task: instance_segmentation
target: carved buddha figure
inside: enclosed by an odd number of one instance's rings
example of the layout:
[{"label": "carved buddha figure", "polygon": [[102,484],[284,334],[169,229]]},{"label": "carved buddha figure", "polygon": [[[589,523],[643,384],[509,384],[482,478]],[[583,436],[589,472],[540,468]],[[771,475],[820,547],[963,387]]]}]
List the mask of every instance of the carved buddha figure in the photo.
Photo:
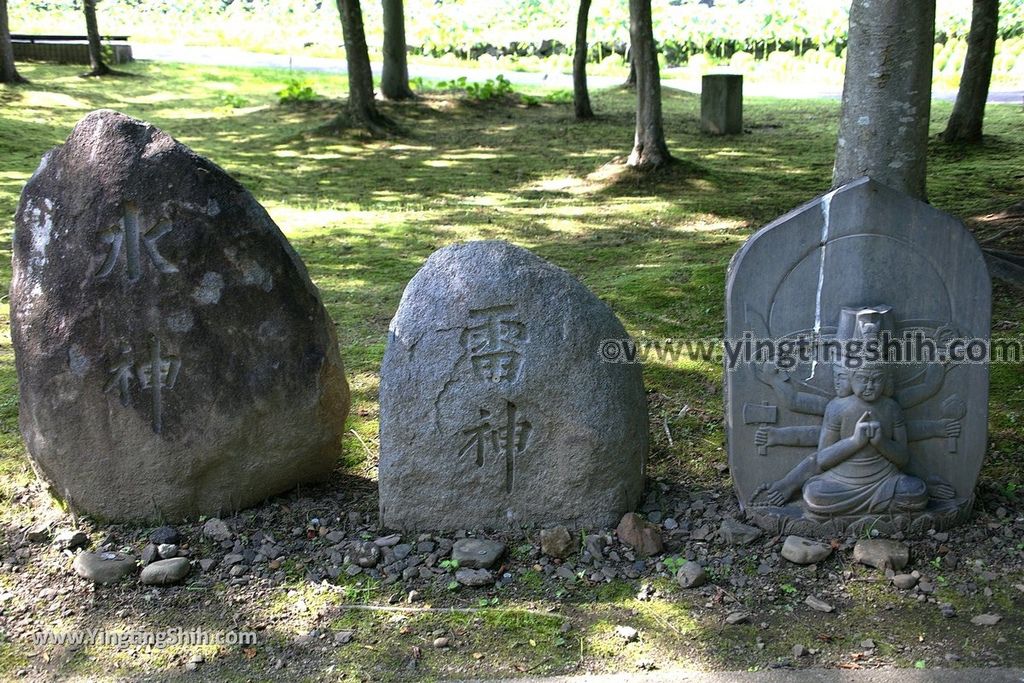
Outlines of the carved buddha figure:
[{"label": "carved buddha figure", "polygon": [[928,489],[924,481],[901,471],[909,461],[906,426],[901,405],[891,397],[892,387],[889,369],[883,364],[872,364],[853,370],[849,376],[852,395],[836,397],[827,404],[819,440],[818,451],[813,457],[819,474],[807,480],[803,487],[803,497],[806,515],[812,518],[826,518],[841,515],[922,511],[928,504]]}]

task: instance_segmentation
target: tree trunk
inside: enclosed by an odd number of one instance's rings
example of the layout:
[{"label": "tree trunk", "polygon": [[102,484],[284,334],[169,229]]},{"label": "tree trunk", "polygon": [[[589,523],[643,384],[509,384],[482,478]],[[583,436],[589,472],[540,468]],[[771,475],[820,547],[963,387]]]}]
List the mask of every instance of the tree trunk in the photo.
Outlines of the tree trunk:
[{"label": "tree trunk", "polygon": [[[342,27],[345,46],[349,88],[348,113],[352,124],[365,128],[374,133],[381,133],[387,126],[387,119],[378,112],[374,99],[373,80],[363,25],[360,0],[337,0]],[[342,127],[339,116],[337,127]]]},{"label": "tree trunk", "polygon": [[640,170],[649,170],[665,165],[672,159],[664,139],[659,68],[653,33],[651,14],[651,0],[629,0],[632,60],[636,70],[637,109],[634,147],[627,161],[627,165]]},{"label": "tree trunk", "polygon": [[404,21],[403,0],[382,0],[384,37],[383,38],[383,65],[381,82],[382,94],[390,100],[399,100],[410,99],[415,97],[409,85],[407,58],[407,50]]},{"label": "tree trunk", "polygon": [[96,0],[84,0],[83,4],[86,23],[91,71],[86,75],[93,76],[102,76],[110,73],[110,68],[103,62],[101,38],[98,27],[96,12]]},{"label": "tree trunk", "polygon": [[978,142],[982,139],[983,120],[990,83],[996,46],[998,18],[998,0],[974,0],[972,18],[968,40],[968,48],[960,85],[952,113],[942,137],[947,142]]},{"label": "tree trunk", "polygon": [[838,186],[862,176],[868,176],[893,188],[919,198],[925,199],[926,158],[930,112],[935,10],[935,0],[902,0],[898,2],[877,2],[870,0],[854,0],[851,7],[842,109],[832,185]]},{"label": "tree trunk", "polygon": [[11,84],[23,83],[28,82],[17,72],[10,35],[7,6],[7,0],[0,0],[0,83]]},{"label": "tree trunk", "polygon": [[633,51],[631,47],[627,50],[629,63],[629,72],[626,80],[623,84],[623,87],[630,89],[635,89],[637,82],[636,66],[633,57]]},{"label": "tree trunk", "polygon": [[583,120],[590,119],[594,116],[590,101],[587,83],[586,66],[588,53],[587,34],[588,17],[591,0],[580,0],[577,20],[573,64],[573,79],[575,116],[577,120]]}]

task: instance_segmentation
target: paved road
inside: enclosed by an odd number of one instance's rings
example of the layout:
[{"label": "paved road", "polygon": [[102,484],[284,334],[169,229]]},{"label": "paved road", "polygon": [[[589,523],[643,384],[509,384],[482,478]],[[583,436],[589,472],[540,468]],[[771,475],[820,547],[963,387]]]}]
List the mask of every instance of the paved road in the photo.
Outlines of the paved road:
[{"label": "paved road", "polygon": [[[264,67],[337,73],[346,73],[346,65],[343,59],[280,55],[249,52],[235,48],[213,47],[189,47],[139,44],[132,47],[135,59],[207,65],[228,66]],[[410,63],[410,76],[449,81],[464,75],[480,81],[492,79],[500,73],[513,83],[520,85],[540,85],[556,88],[572,89],[571,75],[553,71],[545,73],[512,71],[490,68],[451,67]],[[762,84],[744,83],[745,95],[787,98],[839,98],[842,90],[809,88],[802,84]],[[1024,90],[990,92],[988,103],[1024,104]],[[700,92],[700,81],[663,78],[663,86],[691,92]],[[621,78],[589,76],[588,83],[595,88],[609,87],[621,83]],[[936,99],[954,100],[956,92],[934,92]],[[381,64],[372,64],[374,73],[379,76]]]},{"label": "paved road", "polygon": [[506,679],[488,683],[976,683],[1024,683],[1024,670],[1016,669],[995,668],[991,669],[936,669],[926,670],[904,669],[881,669],[850,671],[833,669],[788,670],[780,669],[757,672],[733,672],[707,673],[683,671],[668,671],[645,674],[637,673],[608,675],[518,679]]}]

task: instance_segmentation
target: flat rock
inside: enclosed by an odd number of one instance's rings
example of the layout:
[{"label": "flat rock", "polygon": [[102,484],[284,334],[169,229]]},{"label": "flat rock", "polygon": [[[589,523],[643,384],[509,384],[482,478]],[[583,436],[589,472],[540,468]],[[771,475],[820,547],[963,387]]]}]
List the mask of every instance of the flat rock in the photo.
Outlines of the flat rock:
[{"label": "flat rock", "polygon": [[58,533],[53,540],[53,544],[61,550],[72,550],[87,547],[90,542],[88,535],[84,532],[75,530],[65,530]]},{"label": "flat rock", "polygon": [[919,579],[913,575],[904,573],[902,574],[897,574],[892,577],[892,581],[893,585],[902,590],[908,590],[917,585]]},{"label": "flat rock", "polygon": [[707,582],[708,578],[706,571],[699,563],[691,561],[687,561],[676,571],[676,579],[679,585],[683,588],[696,588],[702,586]]},{"label": "flat rock", "polygon": [[171,585],[179,582],[187,576],[191,568],[189,559],[181,557],[159,560],[148,565],[143,568],[140,579],[143,584],[150,585]]},{"label": "flat rock", "polygon": [[243,555],[238,553],[229,553],[223,557],[222,562],[223,566],[229,567],[237,564],[244,563],[245,559]]},{"label": "flat rock", "polygon": [[173,544],[178,545],[181,541],[181,536],[179,530],[172,526],[165,525],[154,529],[150,534],[149,538],[150,542],[157,545],[166,544]]},{"label": "flat rock", "polygon": [[1002,616],[994,614],[981,614],[971,618],[971,624],[982,626],[993,626],[997,624],[1002,620]]},{"label": "flat rock", "polygon": [[483,568],[488,569],[494,566],[505,552],[506,548],[504,543],[481,538],[465,538],[455,541],[452,550],[452,559],[457,561],[460,567],[475,569]]},{"label": "flat rock", "polygon": [[548,529],[544,529],[540,530],[541,549],[543,553],[549,556],[561,559],[566,558],[576,550],[577,546],[571,534],[565,526],[558,526]]},{"label": "flat rock", "polygon": [[636,628],[629,626],[621,625],[616,627],[615,633],[627,643],[631,643],[637,641],[639,638],[639,633]]},{"label": "flat rock", "polygon": [[19,386],[21,432],[37,473],[74,509],[106,520],[191,519],[244,508],[302,483],[324,481],[337,464],[350,399],[333,325],[299,257],[266,212],[244,188],[220,168],[149,124],[103,109],[83,117],[64,144],[47,153],[24,189],[14,223],[11,329]]},{"label": "flat rock", "polygon": [[883,570],[890,569],[897,571],[902,569],[909,563],[909,547],[904,543],[888,539],[862,539],[856,542],[853,552],[853,561]]},{"label": "flat rock", "polygon": [[802,565],[814,564],[824,560],[832,553],[832,547],[828,544],[810,540],[801,537],[790,535],[785,540],[781,552],[782,557],[794,563]]},{"label": "flat rock", "polygon": [[170,559],[178,556],[179,552],[179,547],[175,544],[164,543],[157,546],[157,552],[161,559]]},{"label": "flat rock", "polygon": [[51,529],[51,522],[38,522],[33,524],[26,530],[25,535],[26,540],[35,543],[44,543],[50,541]]},{"label": "flat rock", "polygon": [[762,535],[762,531],[758,528],[742,523],[735,519],[727,516],[723,520],[719,529],[719,535],[725,543],[736,545],[747,545],[751,543]]},{"label": "flat rock", "polygon": [[461,584],[466,586],[475,587],[490,585],[494,583],[494,577],[492,573],[486,569],[479,569],[461,568],[456,571],[455,576],[456,581]]},{"label": "flat rock", "polygon": [[639,365],[608,357],[621,342],[610,342],[603,358],[599,349],[604,340],[625,340],[626,332],[611,310],[573,276],[524,249],[498,240],[451,245],[434,253],[407,286],[391,326],[380,373],[380,519],[385,526],[404,530],[428,528],[501,528],[525,524],[596,528],[615,524],[623,513],[634,508],[643,489],[643,472],[648,446],[647,404]]},{"label": "flat rock", "polygon": [[98,584],[109,584],[116,583],[136,571],[136,560],[132,555],[118,552],[104,552],[100,553],[84,552],[77,555],[73,564],[73,568],[79,576]]},{"label": "flat rock", "polygon": [[382,556],[381,547],[372,542],[367,541],[355,543],[349,552],[346,561],[359,567],[364,568],[369,568],[376,567],[380,561]]},{"label": "flat rock", "polygon": [[391,535],[376,538],[373,543],[382,548],[391,547],[397,545],[401,540],[401,534],[389,534]]},{"label": "flat rock", "polygon": [[644,557],[659,554],[664,551],[664,546],[660,527],[646,521],[639,515],[635,513],[628,513],[623,516],[616,529],[616,534],[621,542],[633,548],[639,555]]},{"label": "flat rock", "polygon": [[232,532],[226,522],[218,518],[211,518],[205,522],[202,531],[204,536],[218,542],[228,540],[232,538]]},{"label": "flat rock", "polygon": [[587,551],[595,562],[599,562],[603,560],[603,554],[604,550],[607,546],[607,541],[604,535],[596,534],[590,534],[584,537],[584,545]]},{"label": "flat rock", "polygon": [[729,625],[735,625],[744,623],[749,621],[750,617],[749,613],[741,611],[733,611],[728,614],[725,619],[725,623]]},{"label": "flat rock", "polygon": [[834,607],[830,604],[813,595],[808,595],[804,601],[807,606],[816,611],[828,613],[834,611]]},{"label": "flat rock", "polygon": [[150,542],[142,551],[140,555],[140,564],[144,567],[160,559],[158,547]]}]

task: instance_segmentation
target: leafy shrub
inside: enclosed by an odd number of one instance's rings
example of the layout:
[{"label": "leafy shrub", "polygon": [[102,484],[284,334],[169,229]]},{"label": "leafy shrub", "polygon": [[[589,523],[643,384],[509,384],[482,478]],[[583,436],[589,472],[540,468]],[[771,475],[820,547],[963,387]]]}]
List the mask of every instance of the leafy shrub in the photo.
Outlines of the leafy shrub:
[{"label": "leafy shrub", "polygon": [[[493,79],[488,79],[482,83],[476,82],[471,82],[464,76],[448,81],[442,81],[437,84],[440,89],[455,90],[463,90],[469,99],[479,102],[487,102],[497,100],[516,95],[511,82],[500,74]],[[534,97],[519,95],[520,99],[527,104],[539,104],[539,99]]]},{"label": "leafy shrub", "polygon": [[293,104],[314,101],[319,97],[308,82],[303,79],[293,78],[286,83],[286,87],[281,90],[277,93],[280,104]]},{"label": "leafy shrub", "polygon": [[472,99],[483,102],[501,98],[514,94],[511,84],[504,76],[499,74],[494,80],[489,79],[483,83],[470,83],[465,86],[466,93]]},{"label": "leafy shrub", "polygon": [[220,96],[220,101],[222,106],[233,109],[242,108],[248,106],[249,104],[248,100],[241,96],[231,93],[222,93]]}]

